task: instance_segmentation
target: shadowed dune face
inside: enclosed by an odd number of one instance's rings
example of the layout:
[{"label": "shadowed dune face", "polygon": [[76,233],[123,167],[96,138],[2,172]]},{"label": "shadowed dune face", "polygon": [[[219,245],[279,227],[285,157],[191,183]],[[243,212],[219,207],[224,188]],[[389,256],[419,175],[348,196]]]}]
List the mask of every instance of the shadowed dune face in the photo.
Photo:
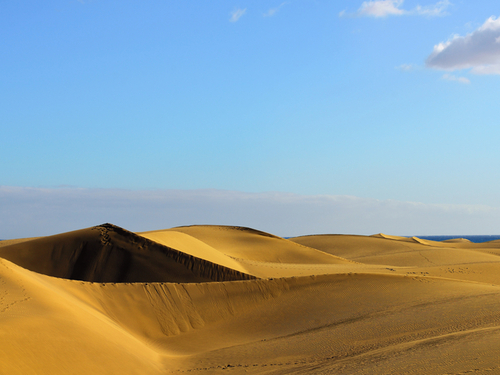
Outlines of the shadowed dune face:
[{"label": "shadowed dune face", "polygon": [[109,224],[53,236],[0,243],[0,374],[176,374],[180,373],[209,374],[222,372],[233,374],[417,374],[500,373],[498,350],[500,342],[500,241],[482,244],[459,241],[438,242],[384,235],[366,236],[323,235],[299,237],[288,240],[248,228],[213,226],[184,227],[136,234]]}]

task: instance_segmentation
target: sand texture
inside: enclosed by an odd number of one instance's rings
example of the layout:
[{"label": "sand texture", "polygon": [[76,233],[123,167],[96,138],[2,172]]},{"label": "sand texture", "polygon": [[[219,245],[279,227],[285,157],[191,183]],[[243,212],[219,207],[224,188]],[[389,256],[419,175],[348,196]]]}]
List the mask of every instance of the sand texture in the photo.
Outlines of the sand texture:
[{"label": "sand texture", "polygon": [[248,228],[221,226],[192,226],[137,233],[109,224],[46,237],[0,241],[0,374],[247,374],[433,374],[500,373],[500,241],[477,244],[461,239],[438,242],[380,234],[371,236],[317,235],[286,239]]}]

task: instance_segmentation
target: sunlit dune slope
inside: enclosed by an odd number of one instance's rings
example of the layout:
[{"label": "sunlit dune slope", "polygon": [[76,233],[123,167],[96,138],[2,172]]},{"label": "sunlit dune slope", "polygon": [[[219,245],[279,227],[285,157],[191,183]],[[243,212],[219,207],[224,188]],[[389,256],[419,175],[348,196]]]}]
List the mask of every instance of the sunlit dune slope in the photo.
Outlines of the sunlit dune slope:
[{"label": "sunlit dune slope", "polygon": [[227,256],[237,259],[241,259],[265,262],[308,264],[318,264],[322,263],[331,264],[347,263],[345,259],[341,259],[335,256],[326,254],[313,248],[307,247],[270,234],[249,228],[225,226],[189,226],[175,228],[168,230],[184,233],[198,239],[206,244],[211,246]]},{"label": "sunlit dune slope", "polygon": [[32,240],[0,247],[0,256],[30,270],[52,276],[71,279],[100,282],[137,282],[141,281],[172,282],[196,282],[247,279],[253,277],[225,267],[203,260],[148,240],[131,232],[110,224],[105,224],[90,228]]},{"label": "sunlit dune slope", "polygon": [[183,373],[200,374],[418,374],[499,373],[500,317],[500,243],[474,244],[461,241],[436,243],[392,236],[306,236],[288,240],[247,228],[215,226],[194,226],[135,234],[115,226],[108,224],[59,235],[14,242],[0,248],[0,374],[179,374]]},{"label": "sunlit dune slope", "polygon": [[[5,375],[61,375],[65,374],[84,375],[124,374],[135,375],[147,374],[158,375],[164,373],[159,359],[160,355],[143,342],[137,339],[117,324],[109,314],[102,313],[79,298],[89,283],[53,278],[29,271],[0,258],[0,374]],[[63,285],[81,286],[68,292]],[[111,296],[103,296],[111,304]]]},{"label": "sunlit dune slope", "polygon": [[[443,374],[450,370],[469,370],[473,368],[498,368],[496,349],[490,346],[500,344],[499,288],[495,286],[420,277],[354,274],[350,275],[327,275],[314,278],[284,279],[286,290],[246,313],[240,313],[213,326],[172,337],[170,341],[187,352],[196,350],[187,361],[189,369],[214,371],[230,364],[243,373],[245,369],[252,369],[257,373],[290,374],[324,374],[341,373],[400,374],[407,370],[414,374]],[[391,365],[392,358],[401,362],[396,369]],[[448,359],[444,362],[438,353],[446,353]],[[217,336],[217,341],[208,339]]]},{"label": "sunlit dune slope", "polygon": [[312,275],[351,270],[354,262],[307,247],[270,234],[249,228],[225,226],[205,225],[201,226],[178,227],[166,230],[161,230],[138,233],[142,236],[166,246],[172,247],[190,255],[248,274],[263,278]]}]

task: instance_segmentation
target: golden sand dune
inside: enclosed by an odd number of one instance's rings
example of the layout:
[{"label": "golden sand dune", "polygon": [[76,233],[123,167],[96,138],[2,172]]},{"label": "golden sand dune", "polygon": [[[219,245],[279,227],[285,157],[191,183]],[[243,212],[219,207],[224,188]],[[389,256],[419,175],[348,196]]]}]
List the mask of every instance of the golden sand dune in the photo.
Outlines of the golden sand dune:
[{"label": "golden sand dune", "polygon": [[500,317],[500,243],[473,244],[466,241],[436,243],[385,235],[369,236],[324,235],[299,237],[288,240],[247,228],[215,226],[193,226],[135,234],[109,224],[43,238],[0,242],[0,374],[209,374],[213,373],[296,374],[424,374],[499,373]]},{"label": "golden sand dune", "polygon": [[163,245],[177,249],[187,254],[216,263],[243,273],[264,278],[311,275],[321,273],[329,273],[333,270],[342,269],[342,265],[352,265],[353,262],[318,250],[313,248],[304,246],[267,233],[248,228],[223,226],[190,226],[157,231],[138,233],[142,236]]},{"label": "golden sand dune", "polygon": [[338,257],[326,254],[313,248],[307,247],[264,232],[258,231],[248,228],[220,226],[190,226],[188,227],[179,227],[164,231],[160,231],[141,233],[141,235],[150,238],[154,235],[157,241],[161,238],[166,240],[172,232],[183,233],[197,239],[214,248],[219,252],[234,259],[240,259],[254,261],[280,263],[313,264],[332,264],[347,263],[346,259],[339,259]]}]

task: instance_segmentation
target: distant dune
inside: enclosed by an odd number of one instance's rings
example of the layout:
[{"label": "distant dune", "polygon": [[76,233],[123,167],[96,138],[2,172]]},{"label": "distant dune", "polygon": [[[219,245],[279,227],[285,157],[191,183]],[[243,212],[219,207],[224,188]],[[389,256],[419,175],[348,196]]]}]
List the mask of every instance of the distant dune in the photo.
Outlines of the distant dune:
[{"label": "distant dune", "polygon": [[461,239],[440,242],[381,234],[370,236],[340,235],[314,235],[285,239],[249,228],[221,226],[191,226],[139,233],[133,233],[110,223],[47,237],[0,241],[0,374],[215,374],[427,374],[500,373],[497,350],[500,346],[500,241],[477,244]]}]

